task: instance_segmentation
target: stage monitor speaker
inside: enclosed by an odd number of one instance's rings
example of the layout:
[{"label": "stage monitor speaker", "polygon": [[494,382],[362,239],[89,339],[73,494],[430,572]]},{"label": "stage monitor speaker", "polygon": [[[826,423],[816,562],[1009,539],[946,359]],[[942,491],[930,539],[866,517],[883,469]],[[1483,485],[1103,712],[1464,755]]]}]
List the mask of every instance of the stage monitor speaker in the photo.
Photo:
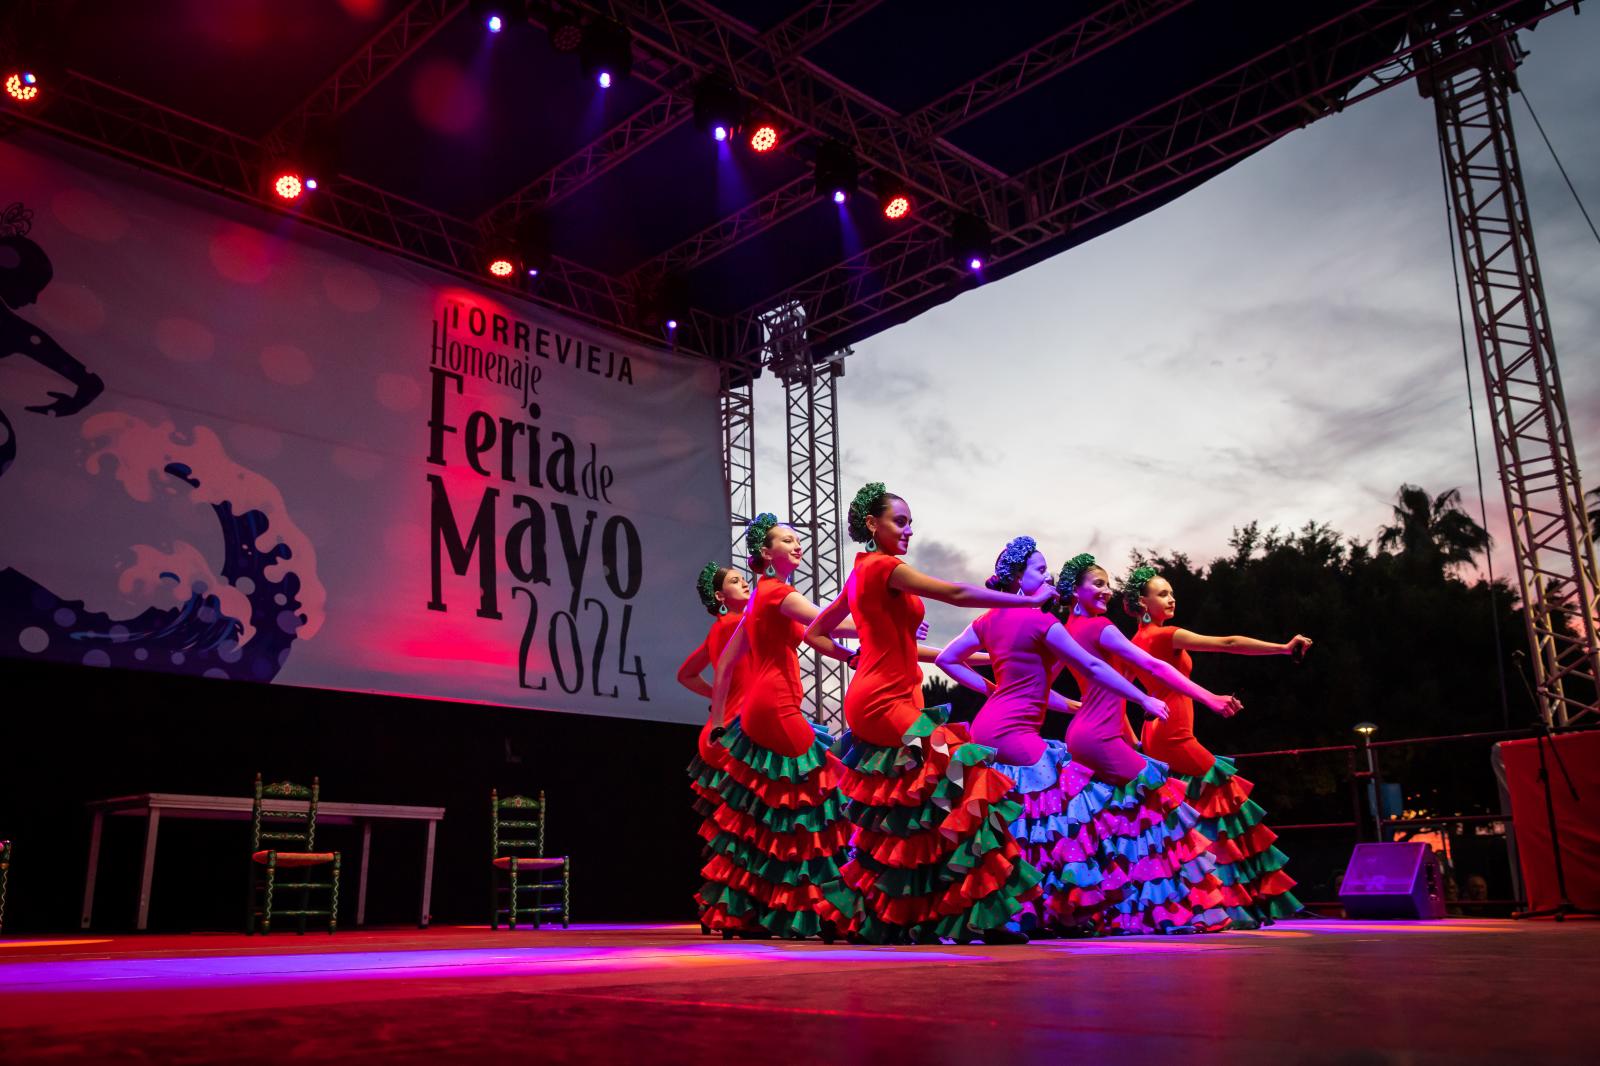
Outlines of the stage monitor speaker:
[{"label": "stage monitor speaker", "polygon": [[1347,917],[1371,919],[1435,919],[1444,917],[1445,905],[1440,867],[1430,843],[1365,843],[1356,845],[1346,869],[1339,896]]}]

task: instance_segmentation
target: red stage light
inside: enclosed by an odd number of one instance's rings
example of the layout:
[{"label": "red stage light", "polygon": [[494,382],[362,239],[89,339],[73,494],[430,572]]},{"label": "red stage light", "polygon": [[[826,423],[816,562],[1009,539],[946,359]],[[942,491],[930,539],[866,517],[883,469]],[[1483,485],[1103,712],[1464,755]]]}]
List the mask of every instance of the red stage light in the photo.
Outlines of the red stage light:
[{"label": "red stage light", "polygon": [[304,185],[300,176],[294,173],[286,172],[276,176],[273,182],[273,191],[281,198],[286,201],[293,201],[300,197],[304,189]]},{"label": "red stage light", "polygon": [[40,89],[37,78],[33,73],[26,71],[13,71],[5,79],[5,89],[8,96],[21,103],[31,103],[37,99]]},{"label": "red stage light", "polygon": [[888,198],[883,204],[883,213],[886,218],[892,221],[897,221],[908,215],[911,209],[911,202],[909,196],[902,194],[897,194]]},{"label": "red stage light", "polygon": [[491,260],[488,266],[489,273],[498,278],[509,277],[515,269],[514,265],[509,259],[502,257]]},{"label": "red stage light", "polygon": [[773,149],[778,144],[778,131],[773,125],[764,123],[756,126],[749,139],[749,143],[752,150],[758,153],[764,153]]}]

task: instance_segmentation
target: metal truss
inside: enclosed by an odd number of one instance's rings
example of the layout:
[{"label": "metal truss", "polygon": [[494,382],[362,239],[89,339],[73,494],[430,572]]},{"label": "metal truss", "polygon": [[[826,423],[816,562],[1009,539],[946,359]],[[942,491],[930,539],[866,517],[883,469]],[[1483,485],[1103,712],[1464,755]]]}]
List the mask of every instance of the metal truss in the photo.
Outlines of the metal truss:
[{"label": "metal truss", "polygon": [[[556,256],[535,282],[515,277],[515,284],[494,282],[482,270],[487,248],[482,233],[473,223],[412,202],[372,186],[343,176],[325,181],[303,207],[287,212],[305,223],[461,276],[481,287],[498,289],[656,346],[661,338],[635,328],[633,295],[624,282]],[[49,108],[36,112],[7,111],[22,121],[213,191],[273,209],[277,207],[261,195],[263,146],[254,140],[197,120],[74,72],[68,72],[53,89]],[[724,324],[706,315],[686,315],[677,334],[678,348],[703,356],[727,348]]]},{"label": "metal truss", "polygon": [[636,276],[673,271],[687,271],[724,253],[810,207],[817,199],[812,175],[806,174],[739,208],[737,212],[690,236],[672,248],[634,268],[629,275]]},{"label": "metal truss", "polygon": [[[820,606],[832,600],[842,588],[843,566],[840,495],[837,385],[846,351],[822,361],[814,361],[802,309],[797,304],[774,310],[768,317],[768,360],[785,389],[788,490],[788,521],[802,536],[810,559],[792,578],[796,590]],[[805,698],[812,718],[837,734],[843,727],[843,701],[848,671],[844,664],[801,648],[804,670],[811,678]]]},{"label": "metal truss", "polygon": [[1600,601],[1595,554],[1557,361],[1512,124],[1509,95],[1517,59],[1508,41],[1477,45],[1476,39],[1465,47],[1440,47],[1423,85],[1433,96],[1486,391],[1541,712],[1547,722],[1563,725],[1600,716]]},{"label": "metal truss", "polygon": [[731,558],[742,565],[745,558],[744,530],[755,513],[755,431],[752,376],[747,372],[725,365],[721,369],[719,404],[721,425],[724,484],[732,531]]},{"label": "metal truss", "polygon": [[331,119],[343,114],[443,28],[466,6],[467,0],[411,0],[399,13],[291,112],[277,124],[265,140],[276,147],[284,147],[298,140],[309,124],[320,119]]},{"label": "metal truss", "polygon": [[[1571,0],[1534,6],[1515,2],[1486,3],[1467,12],[1451,28],[1415,26],[1419,3],[1394,0],[1368,0],[1296,39],[1276,47],[1190,91],[1019,175],[1025,197],[1003,213],[1021,221],[997,231],[992,263],[1000,263],[1124,207],[1220,169],[1318,118],[1416,76],[1417,57],[1454,36],[1469,36],[1475,41],[1499,39],[1573,4]],[[950,255],[938,221],[923,216],[922,221],[737,314],[732,331],[732,355],[755,356],[765,343],[761,316],[770,308],[797,301],[805,308],[812,337],[850,333],[903,307],[972,280]],[[1412,37],[1397,50],[1385,44],[1409,28]]]}]

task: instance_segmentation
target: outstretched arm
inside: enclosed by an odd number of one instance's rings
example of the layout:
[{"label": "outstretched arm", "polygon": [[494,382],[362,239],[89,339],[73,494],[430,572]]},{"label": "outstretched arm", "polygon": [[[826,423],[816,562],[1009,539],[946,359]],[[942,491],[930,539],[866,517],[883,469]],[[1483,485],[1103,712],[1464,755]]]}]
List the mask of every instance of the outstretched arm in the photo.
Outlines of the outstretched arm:
[{"label": "outstretched arm", "polygon": [[1294,655],[1298,649],[1309,649],[1312,643],[1310,638],[1297,634],[1287,642],[1275,643],[1238,635],[1218,637],[1199,634],[1179,628],[1173,631],[1173,644],[1176,649],[1188,651],[1216,652],[1255,656],[1276,655]]},{"label": "outstretched arm", "polygon": [[712,699],[711,721],[714,728],[724,728],[726,724],[726,704],[734,665],[749,651],[749,639],[746,627],[748,615],[740,623],[725,647],[716,665]]},{"label": "outstretched arm", "polygon": [[934,662],[946,674],[962,686],[983,694],[989,692],[989,683],[969,665],[968,659],[980,650],[981,642],[973,627],[969,625],[959,636],[935,655]]},{"label": "outstretched arm", "polygon": [[1233,696],[1220,696],[1197,684],[1168,663],[1151,655],[1138,647],[1112,625],[1101,630],[1099,639],[1103,650],[1158,678],[1169,687],[1199,701],[1220,715],[1230,717],[1243,707]]},{"label": "outstretched arm", "polygon": [[18,346],[18,350],[73,385],[75,392],[70,396],[62,392],[48,391],[53,402],[26,407],[27,411],[64,417],[76,414],[100,395],[104,387],[102,380],[66,351],[48,334],[17,316],[7,313],[17,326],[28,335],[30,341],[37,337],[37,342]]},{"label": "outstretched arm", "polygon": [[1050,626],[1046,634],[1047,644],[1056,655],[1073,663],[1081,670],[1125,699],[1137,703],[1150,715],[1164,719],[1168,717],[1168,710],[1164,702],[1142,691],[1108,663],[1085,650],[1067,631],[1065,626],[1058,622]]},{"label": "outstretched arm", "polygon": [[[820,609],[801,594],[794,592],[785,597],[778,607],[784,616],[809,627],[820,613]],[[847,618],[829,632],[830,637],[852,639],[857,638],[857,631],[853,623]]]},{"label": "outstretched arm", "polygon": [[907,565],[899,565],[890,570],[888,582],[890,588],[961,607],[984,608],[998,607],[1005,608],[1039,607],[1056,596],[1053,586],[1043,584],[1033,595],[1025,596],[990,589],[965,583],[948,582],[922,573]]},{"label": "outstretched arm", "polygon": [[836,660],[848,662],[856,652],[845,650],[833,640],[832,635],[840,624],[849,616],[848,596],[849,582],[854,580],[853,574],[847,581],[845,590],[815,615],[807,629],[804,638],[807,644],[820,654]]},{"label": "outstretched arm", "polygon": [[701,675],[706,668],[711,665],[710,656],[706,643],[701,644],[684,661],[677,670],[677,681],[691,691],[708,699],[713,697],[714,691],[712,686],[705,681]]}]

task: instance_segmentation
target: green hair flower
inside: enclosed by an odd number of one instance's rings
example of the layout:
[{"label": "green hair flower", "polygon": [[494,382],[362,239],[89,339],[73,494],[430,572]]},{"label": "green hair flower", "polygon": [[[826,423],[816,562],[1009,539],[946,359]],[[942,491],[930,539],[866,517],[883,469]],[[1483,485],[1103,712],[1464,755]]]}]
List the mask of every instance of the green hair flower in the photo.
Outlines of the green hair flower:
[{"label": "green hair flower", "polygon": [[1064,600],[1071,600],[1084,573],[1097,565],[1095,557],[1088,553],[1080,553],[1066,562],[1061,569],[1056,586]]},{"label": "green hair flower", "polygon": [[697,581],[697,589],[701,602],[705,608],[713,613],[718,613],[719,604],[715,597],[716,589],[716,575],[722,568],[717,562],[710,562],[700,571]]},{"label": "green hair flower", "polygon": [[745,544],[752,567],[756,567],[756,562],[762,549],[767,546],[767,538],[772,528],[779,523],[777,516],[771,513],[762,513],[755,516],[747,526],[745,534]]},{"label": "green hair flower", "polygon": [[1140,565],[1132,570],[1123,583],[1121,593],[1124,606],[1130,615],[1137,617],[1140,613],[1139,600],[1147,589],[1149,581],[1160,574],[1154,566]]},{"label": "green hair flower", "polygon": [[867,525],[867,519],[880,499],[888,493],[883,482],[868,482],[856,493],[849,505],[847,515],[848,532],[852,541],[859,543],[869,543],[874,539]]}]

